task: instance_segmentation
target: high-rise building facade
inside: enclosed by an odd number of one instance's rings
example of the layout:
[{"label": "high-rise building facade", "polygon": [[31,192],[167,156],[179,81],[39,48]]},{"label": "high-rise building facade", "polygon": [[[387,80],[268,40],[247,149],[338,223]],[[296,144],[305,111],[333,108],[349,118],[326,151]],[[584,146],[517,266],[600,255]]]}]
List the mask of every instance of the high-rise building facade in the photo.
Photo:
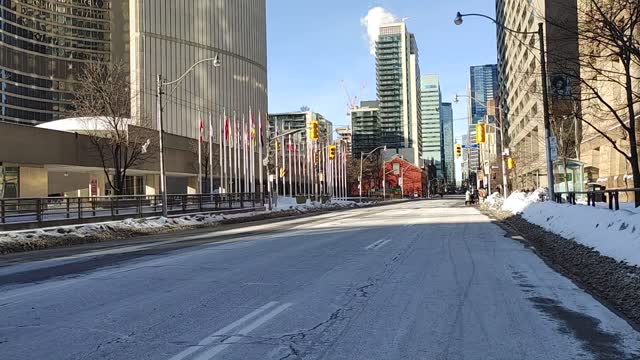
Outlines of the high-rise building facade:
[{"label": "high-rise building facade", "polygon": [[454,154],[454,142],[453,119],[453,109],[451,103],[441,103],[440,110],[442,129],[442,150],[444,155],[443,170],[444,177],[447,184],[452,185],[456,185]]},{"label": "high-rise building facade", "polygon": [[377,95],[380,103],[379,109],[382,131],[382,143],[391,149],[395,149],[411,162],[421,167],[422,148],[421,139],[421,111],[419,103],[420,79],[420,72],[418,62],[418,49],[414,35],[407,30],[404,22],[382,25],[376,47]]},{"label": "high-rise building facade", "polygon": [[351,110],[352,144],[352,153],[355,158],[359,157],[361,153],[367,153],[382,145],[382,138],[381,123],[379,113],[379,102],[375,101],[362,101],[360,106]]},{"label": "high-rise building facade", "polygon": [[469,97],[471,113],[471,124],[475,124],[479,121],[484,120],[487,110],[488,101],[497,98],[499,89],[498,86],[498,82],[497,65],[493,64],[488,65],[474,66],[470,66],[470,97]]},{"label": "high-rise building facade", "polygon": [[470,66],[470,81],[468,97],[469,121],[469,132],[472,136],[468,139],[470,147],[465,150],[469,153],[470,168],[472,172],[477,171],[480,166],[480,157],[478,149],[476,148],[475,125],[480,121],[484,121],[488,111],[489,101],[497,98],[499,89],[498,84],[497,64],[489,64],[488,65]]},{"label": "high-rise building facade", "polygon": [[199,60],[219,55],[222,63],[221,67],[215,68],[209,63],[200,64],[182,82],[170,98],[166,97],[166,104],[164,108],[165,130],[182,136],[197,137],[198,129],[198,119],[211,112],[216,118],[226,110],[227,114],[234,112],[241,118],[243,114],[248,122],[250,107],[253,112],[267,113],[267,58],[266,35],[266,0],[194,0],[186,1],[164,0],[128,0],[134,1],[130,18],[132,79],[133,83],[134,101],[134,114],[155,114],[156,106],[155,91],[157,74],[168,80],[175,80],[193,64]]},{"label": "high-rise building facade", "polygon": [[438,75],[423,75],[421,78],[420,104],[422,116],[422,120],[421,124],[422,134],[421,140],[422,144],[422,159],[436,167],[438,177],[443,177],[443,171],[444,155],[442,149],[442,127],[440,107],[442,98],[440,88]]},{"label": "high-rise building facade", "polygon": [[196,138],[198,131],[198,119],[212,113],[217,118],[225,110],[248,118],[249,109],[267,114],[266,40],[266,0],[194,0],[183,2],[171,0],[73,0],[58,1],[2,0],[0,4],[0,121],[34,125],[66,117],[83,63],[92,62],[124,61],[130,68],[132,100],[132,117],[136,124],[156,127],[156,121],[144,122],[140,119],[154,119],[156,112],[156,77],[160,73],[166,81],[174,80],[198,60],[219,55],[223,66],[216,68],[206,63],[196,67],[164,101],[164,129],[169,133]]},{"label": "high-rise building facade", "polygon": [[64,1],[0,0],[0,121],[10,122],[28,125],[35,125],[62,118],[69,109],[74,87],[78,84],[75,78],[84,63],[91,62],[108,62],[114,59],[126,58],[126,45],[129,36],[119,29],[126,28],[125,24],[128,17],[128,0]]},{"label": "high-rise building facade", "polygon": [[512,173],[513,186],[530,188],[548,186],[547,178],[545,138],[540,58],[539,49],[538,24],[543,23],[548,78],[550,82],[559,77],[567,87],[560,92],[569,93],[568,99],[561,99],[552,93],[549,95],[551,116],[572,123],[578,110],[571,106],[564,106],[560,103],[566,100],[570,103],[572,97],[579,98],[578,82],[565,77],[568,74],[579,74],[577,27],[577,0],[536,0],[528,1],[496,0],[496,20],[509,28],[532,33],[528,35],[510,33],[498,27],[497,36],[499,99],[500,117],[510,152],[516,163],[516,171]]}]

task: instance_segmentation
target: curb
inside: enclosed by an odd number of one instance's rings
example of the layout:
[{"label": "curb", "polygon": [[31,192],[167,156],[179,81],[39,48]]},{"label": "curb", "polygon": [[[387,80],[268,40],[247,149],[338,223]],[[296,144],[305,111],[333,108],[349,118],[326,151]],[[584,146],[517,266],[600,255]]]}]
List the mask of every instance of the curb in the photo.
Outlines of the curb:
[{"label": "curb", "polygon": [[[135,231],[115,228],[108,226],[114,221],[99,223],[94,223],[101,228],[102,232],[99,236],[93,235],[83,237],[79,236],[55,236],[41,235],[31,240],[13,240],[0,241],[0,256],[19,253],[87,244],[107,242],[117,240],[124,240],[142,236],[177,233],[187,230],[209,228],[213,229],[220,225],[229,225],[247,223],[272,219],[277,220],[284,220],[302,218],[332,212],[341,212],[356,209],[387,206],[410,201],[406,200],[387,203],[374,203],[360,206],[317,208],[303,210],[294,208],[285,210],[259,213],[244,217],[225,219],[210,223],[176,226],[172,228],[160,228]],[[78,224],[51,228],[49,230],[78,227],[84,226],[88,224]],[[169,217],[178,218],[186,216],[194,216],[194,214],[182,214]],[[215,212],[205,212],[197,214],[204,216],[215,214]],[[37,233],[39,230],[26,230],[21,232]],[[145,219],[159,218],[156,216]],[[225,215],[218,212],[217,215]],[[136,220],[141,218],[131,218]]]},{"label": "curb", "polygon": [[[495,210],[485,209],[479,209],[480,212],[490,218],[492,222],[507,232],[507,237],[521,243],[535,254],[548,266],[552,269],[568,279],[579,288],[587,293],[609,310],[621,318],[626,322],[635,330],[640,332],[640,321],[636,321],[629,316],[626,312],[612,303],[613,299],[609,299],[605,294],[601,294],[601,290],[590,285],[585,281],[585,277],[581,277],[577,275],[569,269],[555,261],[541,252],[528,237],[524,235],[519,230],[504,220],[500,219]],[[572,240],[566,239],[558,235],[545,230],[541,227],[526,220],[518,215],[511,215],[514,217],[519,217],[520,219],[536,229],[546,236],[552,235],[561,238],[565,241],[572,243],[576,246],[589,248]],[[597,254],[604,259],[612,259],[599,253]],[[509,235],[516,235],[518,238]]]}]

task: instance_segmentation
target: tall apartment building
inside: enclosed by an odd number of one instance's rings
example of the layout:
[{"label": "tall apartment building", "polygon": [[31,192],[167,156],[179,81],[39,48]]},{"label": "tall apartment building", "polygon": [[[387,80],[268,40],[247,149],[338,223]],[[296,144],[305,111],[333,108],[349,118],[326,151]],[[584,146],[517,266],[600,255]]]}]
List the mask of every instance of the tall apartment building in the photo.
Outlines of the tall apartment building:
[{"label": "tall apartment building", "polygon": [[[300,111],[298,112],[293,112],[269,114],[269,133],[271,138],[275,135],[276,123],[281,134],[290,130],[307,129],[311,121],[318,121],[318,134],[321,141],[325,143],[333,143],[333,124],[321,114],[311,111]],[[303,131],[295,135],[297,142],[306,143],[306,131]]]},{"label": "tall apartment building", "polygon": [[[545,35],[547,70],[549,83],[557,83],[556,79],[562,80],[566,87],[558,91],[550,91],[550,108],[552,119],[573,122],[575,113],[580,110],[566,105],[574,97],[579,97],[576,80],[573,85],[569,74],[579,74],[578,62],[577,19],[576,0],[536,0],[530,1],[496,0],[497,21],[509,28],[534,34],[526,35],[509,33],[498,26],[497,35],[499,98],[500,117],[503,122],[503,128],[508,129],[505,135],[511,155],[516,162],[516,169],[512,174],[512,187],[531,187],[547,186],[546,153],[541,78],[541,70],[539,54],[538,23],[542,23]],[[567,98],[560,96],[561,92],[567,94]],[[560,27],[553,24],[562,24]]]},{"label": "tall apartment building", "polygon": [[[156,75],[161,74],[165,80],[174,80],[199,59],[220,55],[222,66],[218,68],[203,64],[186,77],[164,106],[165,132],[196,138],[198,117],[206,117],[210,111],[217,116],[226,108],[227,112],[248,113],[250,105],[256,111],[267,113],[266,37],[266,19],[265,0],[196,0],[185,2],[170,0],[145,1],[141,0],[51,1],[12,0],[0,2],[0,121],[36,125],[65,117],[83,64],[87,62],[124,61],[129,64],[132,84],[132,115],[138,125],[141,117],[156,118]],[[156,126],[153,120],[149,125]]]},{"label": "tall apartment building", "polygon": [[419,101],[420,81],[420,72],[418,64],[418,49],[414,35],[407,30],[404,22],[382,25],[376,47],[377,96],[379,100],[379,108],[382,131],[382,143],[390,149],[394,149],[406,159],[418,166],[422,166],[421,159],[422,152],[421,133],[421,113]]},{"label": "tall apartment building", "polygon": [[443,172],[446,183],[452,185],[456,185],[454,154],[454,142],[453,119],[453,109],[451,103],[441,103],[440,110],[442,129],[442,148],[444,161],[443,164],[444,171]]},{"label": "tall apartment building", "polygon": [[379,113],[379,101],[362,101],[360,106],[351,110],[352,142],[352,153],[355,158],[359,157],[361,153],[366,153],[371,151],[382,144],[382,136],[381,123]]},{"label": "tall apartment building", "polygon": [[[488,108],[490,100],[495,100],[498,95],[498,82],[497,65],[493,64],[470,67],[470,82],[468,98],[469,118],[469,132],[473,134],[469,141],[470,145],[476,145],[475,130],[475,126],[479,121],[483,121],[488,112]],[[480,156],[477,148],[468,148],[471,170],[474,171],[478,170],[480,166]]]},{"label": "tall apartment building", "polygon": [[421,140],[423,149],[422,154],[423,160],[436,167],[438,177],[444,177],[444,160],[441,113],[441,102],[442,98],[440,88],[438,75],[423,75],[421,78],[420,104],[422,116],[421,126],[422,134]]},{"label": "tall apartment building", "polygon": [[346,151],[348,155],[351,155],[352,153],[353,132],[351,128],[342,126],[343,127],[336,127],[335,129],[335,133],[336,133],[338,137],[335,142],[343,142],[346,147]]}]

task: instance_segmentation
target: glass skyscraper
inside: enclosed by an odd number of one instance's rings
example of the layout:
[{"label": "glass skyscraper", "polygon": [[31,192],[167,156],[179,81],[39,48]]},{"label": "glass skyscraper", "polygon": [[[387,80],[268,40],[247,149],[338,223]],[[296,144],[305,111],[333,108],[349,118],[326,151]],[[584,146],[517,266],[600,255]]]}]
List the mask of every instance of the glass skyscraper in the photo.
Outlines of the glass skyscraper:
[{"label": "glass skyscraper", "polygon": [[442,146],[444,157],[443,167],[444,169],[443,174],[448,185],[455,185],[456,181],[455,176],[454,149],[453,113],[452,104],[450,103],[441,103],[440,109],[440,113],[442,125]]},{"label": "glass skyscraper", "polygon": [[[497,97],[499,93],[497,66],[496,64],[487,64],[489,65],[470,66],[470,84],[468,102],[469,100],[469,132],[470,136],[469,141],[470,145],[476,144],[475,127],[479,120],[484,120],[487,110],[488,101]],[[478,149],[474,148],[468,148],[470,165],[469,163],[471,173],[479,169],[480,161]]]},{"label": "glass skyscraper", "polygon": [[113,30],[122,28],[123,14],[118,0],[66,1],[0,0],[0,121],[12,122],[29,125],[35,125],[58,119],[68,110],[73,96],[73,89],[77,82],[74,78],[85,62],[107,62],[113,59],[112,53],[124,53],[124,46],[121,38]]},{"label": "glass skyscraper", "polygon": [[480,120],[482,120],[487,113],[487,102],[491,99],[496,99],[499,90],[498,85],[498,81],[497,64],[488,64],[490,65],[471,66],[470,71],[470,99],[469,97],[472,124],[476,124]]},{"label": "glass skyscraper", "polygon": [[443,166],[444,161],[442,149],[442,126],[440,109],[441,103],[441,95],[438,75],[423,75],[421,78],[420,103],[422,118],[421,126],[422,130],[422,158],[429,163],[436,166],[438,177],[443,177]]}]

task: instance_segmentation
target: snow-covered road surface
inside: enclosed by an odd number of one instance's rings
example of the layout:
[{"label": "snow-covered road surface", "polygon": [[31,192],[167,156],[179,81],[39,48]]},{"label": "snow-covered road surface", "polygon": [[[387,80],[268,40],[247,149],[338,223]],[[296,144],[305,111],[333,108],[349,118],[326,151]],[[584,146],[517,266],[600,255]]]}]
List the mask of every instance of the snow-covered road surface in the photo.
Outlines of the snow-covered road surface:
[{"label": "snow-covered road surface", "polygon": [[[73,256],[73,250],[49,252],[64,259],[47,259],[45,267],[21,264],[18,259],[0,271],[0,359],[464,359],[633,359],[639,356],[640,336],[627,323],[562,276],[550,269],[529,249],[513,239],[474,208],[464,207],[461,200],[415,201],[377,208],[359,209],[278,223],[253,226],[253,234],[232,233],[222,243],[200,232],[197,239],[146,246],[132,251],[100,252],[91,257]],[[187,235],[173,234],[162,237],[169,240]]]}]

